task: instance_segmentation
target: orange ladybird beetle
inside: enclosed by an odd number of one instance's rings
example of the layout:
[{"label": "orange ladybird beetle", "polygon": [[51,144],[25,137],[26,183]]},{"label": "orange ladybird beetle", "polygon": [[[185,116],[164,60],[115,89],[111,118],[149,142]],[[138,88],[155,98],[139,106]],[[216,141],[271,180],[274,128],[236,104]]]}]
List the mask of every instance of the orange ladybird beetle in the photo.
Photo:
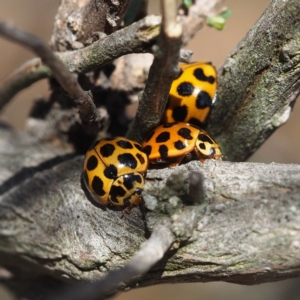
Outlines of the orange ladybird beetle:
[{"label": "orange ladybird beetle", "polygon": [[217,72],[214,66],[208,62],[196,62],[189,64],[184,64],[180,65],[181,71],[179,75],[173,82],[170,90],[168,102],[162,121],[163,123],[180,122],[193,124],[199,127],[202,127],[206,120],[213,104],[216,98],[217,80]]},{"label": "orange ladybird beetle", "polygon": [[198,158],[202,163],[207,159],[222,160],[222,153],[217,143],[202,129],[193,126],[187,123],[174,122],[172,123],[166,123],[159,126],[150,133],[142,144],[143,150],[148,156],[150,163],[155,164],[163,163],[170,167],[176,166],[184,160],[185,162],[195,158]]},{"label": "orange ladybird beetle", "polygon": [[84,162],[83,171],[83,179],[86,186],[95,201],[101,204],[105,205],[109,204],[113,206],[128,207],[140,204],[141,200],[141,193],[143,188],[145,175],[148,168],[148,158],[142,150],[141,145],[136,142],[130,140],[122,137],[100,139],[87,151]]}]

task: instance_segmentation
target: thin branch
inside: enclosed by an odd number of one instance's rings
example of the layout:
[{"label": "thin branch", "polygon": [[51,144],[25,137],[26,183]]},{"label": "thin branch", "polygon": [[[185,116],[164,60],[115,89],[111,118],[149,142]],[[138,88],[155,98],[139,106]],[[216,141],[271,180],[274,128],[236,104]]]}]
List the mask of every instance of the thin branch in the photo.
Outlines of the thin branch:
[{"label": "thin branch", "polygon": [[49,67],[54,76],[64,89],[74,101],[78,108],[82,123],[87,133],[94,136],[100,128],[100,118],[93,101],[92,94],[83,90],[79,84],[75,75],[71,73],[63,63],[51,50],[49,46],[36,37],[20,30],[6,23],[2,22],[0,24],[0,34],[8,39],[27,47],[38,55],[42,59],[43,63]]},{"label": "thin branch", "polygon": [[95,70],[107,63],[117,58],[127,54],[149,52],[151,44],[155,41],[159,34],[161,19],[159,16],[148,16],[138,22],[134,23],[129,26],[119,30],[84,48],[74,51],[69,51],[58,54],[69,68],[70,71],[80,73],[84,73]]},{"label": "thin branch", "polygon": [[[87,47],[77,50],[60,53],[55,53],[67,66],[71,72],[84,73],[95,70],[121,56],[132,53],[142,53],[151,51],[150,46],[159,34],[161,18],[157,16],[148,16],[142,20],[116,32],[98,41]],[[37,57],[35,61],[30,61],[26,63],[0,83],[0,110],[19,92],[39,80],[52,75],[51,71],[46,65],[42,65],[40,59]],[[182,60],[186,60],[190,57],[188,53],[182,51]],[[28,63],[30,67],[28,69]]]},{"label": "thin branch", "polygon": [[224,0],[195,0],[192,6],[188,10],[187,15],[182,8],[179,11],[180,14],[178,18],[184,29],[183,40],[183,45],[186,45],[194,36],[196,34],[206,25],[206,20],[209,16],[213,16],[219,13],[224,10],[223,4]]},{"label": "thin branch", "polygon": [[155,50],[155,57],[152,65],[150,69],[147,83],[143,92],[140,94],[139,105],[134,121],[127,135],[128,137],[137,141],[141,142],[147,133],[160,122],[164,110],[166,105],[171,84],[176,75],[180,49],[181,45],[181,39],[183,34],[181,25],[176,21],[177,11],[176,1],[170,0],[162,0],[161,3],[163,16],[162,21],[161,30]]},{"label": "thin branch", "polygon": [[[95,70],[119,57],[127,54],[136,53],[152,52],[151,45],[158,37],[160,30],[160,24],[161,18],[158,16],[148,16],[143,19],[111,34],[95,42],[89,46],[77,50],[61,52],[56,53],[60,58],[68,67],[71,72],[84,73]],[[26,67],[32,62],[27,62],[2,82],[0,84],[0,110],[19,92],[39,80],[51,76],[51,71],[44,65],[40,65],[34,66],[29,69]],[[180,16],[180,21],[183,25],[185,29],[184,38],[185,43],[199,30],[204,26],[207,15],[211,15],[218,11],[218,4],[222,1],[212,1],[208,3],[199,0],[190,8],[189,16]],[[180,57],[180,61],[184,62],[188,62],[192,53],[185,52],[188,50],[181,50]]]},{"label": "thin branch", "polygon": [[62,63],[54,54],[46,44],[36,37],[30,34],[24,32],[18,29],[7,23],[1,22],[0,25],[0,34],[4,37],[10,40],[18,43],[23,46],[27,47],[38,55],[42,60],[50,69],[54,74],[55,78],[59,81],[62,86],[68,93],[70,97],[75,98],[82,95],[84,92],[77,82],[76,76],[72,75],[66,67]]},{"label": "thin branch", "polygon": [[7,77],[0,83],[0,112],[4,106],[8,104],[11,99],[19,92],[24,89],[28,87],[33,83],[39,80],[49,77],[51,74],[51,72],[47,66],[43,65],[40,58],[33,58],[25,63],[17,69]]},{"label": "thin branch", "polygon": [[95,283],[69,288],[62,292],[56,292],[53,296],[49,296],[49,300],[80,300],[84,299],[95,300],[105,299],[110,295],[117,292],[119,287],[122,285],[129,285],[146,273],[157,263],[161,260],[174,241],[174,235],[167,225],[157,224],[154,228],[150,238],[142,244],[140,249],[132,258],[129,263],[119,270],[114,270],[108,273],[105,278]]}]

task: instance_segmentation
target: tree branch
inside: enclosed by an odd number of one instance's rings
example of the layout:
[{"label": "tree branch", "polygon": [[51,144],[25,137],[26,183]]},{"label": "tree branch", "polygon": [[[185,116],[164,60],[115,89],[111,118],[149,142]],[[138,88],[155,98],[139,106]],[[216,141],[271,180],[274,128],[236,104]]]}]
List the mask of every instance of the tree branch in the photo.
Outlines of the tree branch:
[{"label": "tree branch", "polygon": [[148,132],[157,125],[160,121],[167,102],[169,91],[173,80],[177,72],[177,67],[179,60],[179,56],[180,48],[182,43],[181,40],[183,32],[180,24],[176,22],[177,10],[177,6],[176,1],[170,0],[162,0],[161,3],[163,17],[162,18],[161,30],[155,50],[155,55],[153,63],[149,71],[148,79],[144,91],[140,94],[139,101],[139,106],[134,120],[127,134],[127,136],[131,139],[141,142]]},{"label": "tree branch", "polygon": [[93,40],[95,33],[109,34],[115,31],[123,20],[130,2],[129,0],[117,1],[93,0],[85,0],[77,1],[62,1],[55,19],[54,27],[51,39],[51,46],[60,52],[80,48],[87,44],[90,44]]},{"label": "tree branch", "polygon": [[[160,22],[161,18],[157,16],[149,16],[139,21],[113,33],[93,43],[89,46],[79,49],[71,51],[57,52],[55,53],[68,67],[71,72],[84,73],[95,70],[119,57],[128,54],[150,52],[152,51],[150,47],[157,38],[159,34]],[[0,110],[20,91],[28,87],[37,81],[51,76],[51,72],[47,66],[41,64],[40,60],[37,58],[26,63],[0,83]],[[216,14],[219,9],[220,4],[220,0],[207,3],[203,0],[197,0],[190,10],[192,12],[187,16],[181,16],[180,21],[186,29],[184,39],[185,43],[196,33],[195,30],[199,30],[204,26],[207,16]],[[52,43],[55,35],[57,42],[56,48],[61,50],[69,48],[60,39],[61,31],[54,30],[52,37]],[[183,50],[180,54],[180,60],[187,63],[191,54]],[[59,16],[63,14],[61,10],[56,17],[59,21]],[[58,46],[63,43],[66,46]],[[76,6],[79,4],[71,2]],[[71,6],[67,7],[72,11]]]},{"label": "tree branch", "polygon": [[36,53],[49,68],[57,80],[75,103],[79,110],[79,114],[81,118],[82,124],[88,134],[92,136],[96,134],[101,127],[101,121],[100,116],[93,101],[92,94],[83,90],[77,81],[77,77],[69,71],[67,67],[63,63],[50,49],[47,45],[37,38],[12,26],[2,22],[0,25],[0,34],[5,37],[11,40],[29,48]]},{"label": "tree branch", "polygon": [[132,284],[134,280],[139,278],[146,273],[157,263],[161,260],[174,241],[174,235],[168,227],[162,224],[156,224],[150,238],[141,245],[141,249],[133,256],[129,263],[119,270],[114,270],[108,273],[106,277],[100,281],[82,286],[78,286],[71,289],[67,288],[66,291],[60,292],[62,291],[57,292],[51,297],[48,299],[59,300],[75,300],[88,299],[90,300],[105,299],[110,295],[117,292],[118,288],[120,288],[124,285]]},{"label": "tree branch", "polygon": [[261,145],[274,131],[288,120],[295,101],[299,94],[300,80],[300,71],[299,67],[300,57],[298,50],[300,46],[300,0],[295,0],[289,1],[272,1],[262,16],[227,59],[219,72],[218,98],[209,120],[207,129],[220,144],[224,155],[229,161],[244,161],[261,146]]},{"label": "tree branch", "polygon": [[22,90],[28,87],[35,82],[42,79],[50,77],[51,72],[47,66],[43,65],[40,58],[33,58],[25,63],[4,79],[0,84],[0,112],[4,108],[15,95]]},{"label": "tree branch", "polygon": [[[69,69],[71,72],[84,73],[95,70],[121,56],[132,53],[141,53],[145,52],[157,37],[159,33],[159,29],[161,17],[149,16],[144,19],[97,41],[91,45],[82,49],[60,53],[55,53]],[[35,82],[41,79],[52,76],[51,70],[46,66],[41,64],[41,61],[37,58],[26,63],[0,83],[0,108],[2,109],[11,99],[14,96],[23,89],[28,87]],[[181,55],[186,56],[185,52]]]},{"label": "tree branch", "polygon": [[148,16],[143,19],[110,35],[103,38],[84,48],[74,51],[69,51],[59,54],[61,58],[69,68],[69,70],[73,72],[84,73],[95,70],[107,63],[112,61],[117,58],[127,54],[149,52],[151,45],[159,35],[161,17],[157,16]]},{"label": "tree branch", "polygon": [[[292,165],[220,162],[209,160],[203,164],[195,161],[173,169],[149,170],[147,176],[147,185],[144,192],[148,205],[150,196],[160,204],[159,212],[154,210],[146,214],[147,228],[151,229],[158,216],[162,214],[171,224],[172,232],[180,236],[183,221],[191,224],[188,242],[177,244],[181,248],[170,250],[165,258],[152,269],[150,273],[138,278],[139,287],[154,284],[154,283],[208,281],[220,280],[246,284],[254,284],[299,276],[300,214],[299,198],[300,190],[300,166]],[[98,208],[81,187],[80,179],[83,157],[69,158],[65,162],[53,161],[51,165],[37,162],[42,160],[34,158],[42,153],[35,144],[27,152],[24,144],[17,143],[18,138],[1,129],[1,137],[15,144],[1,144],[1,162],[0,175],[1,181],[0,212],[0,263],[13,274],[13,279],[20,284],[32,281],[32,275],[35,282],[47,274],[59,281],[85,281],[100,279],[110,270],[121,268],[126,264],[145,240],[145,224],[138,208],[134,208],[129,215],[122,216],[122,212]],[[186,205],[180,209],[183,215],[170,213],[179,207],[189,193],[189,177],[201,172],[199,185],[202,191],[198,204]],[[32,273],[26,275],[26,282],[18,271],[23,265],[23,261]],[[53,147],[44,146],[42,154],[53,153]],[[24,168],[29,161],[35,162],[35,168]],[[18,160],[14,165],[17,154]]]},{"label": "tree branch", "polygon": [[[223,162],[208,160],[204,164],[194,161],[173,169],[149,170],[143,195],[147,211],[145,216],[138,208],[134,208],[128,216],[121,212],[97,207],[81,184],[82,157],[70,157],[66,150],[35,143],[25,135],[21,137],[10,129],[0,126],[0,264],[7,269],[5,283],[14,287],[15,292],[30,299],[43,298],[52,289],[67,281],[71,283],[102,279],[108,271],[126,267],[118,275],[118,279],[109,280],[114,290],[130,269],[139,286],[170,282],[203,282],[220,280],[245,284],[254,284],[284,279],[300,275],[299,247],[300,243],[300,207],[299,203],[300,185],[300,165],[290,165]],[[226,156],[236,160],[245,158],[271,131],[285,121],[282,107],[288,108],[298,91],[298,41],[297,24],[298,17],[293,12],[300,7],[295,0],[287,2],[274,1],[255,28],[239,46],[238,51],[233,53],[222,71],[225,77],[221,81],[220,96],[212,116],[218,125],[211,122],[208,129],[218,134]],[[145,255],[137,251],[145,239],[145,231],[155,234],[146,244],[148,250],[155,250],[150,245],[155,237],[158,220],[165,220],[168,225],[166,244],[160,244],[162,252],[144,265]],[[42,292],[34,298],[21,293],[33,282],[49,289],[36,289],[35,293]],[[270,100],[280,102],[278,110],[269,115],[271,126],[265,115],[269,109],[275,109]],[[127,264],[136,253],[134,267],[139,262],[142,269],[132,271]],[[175,242],[164,257],[147,274],[141,275],[157,262],[173,241],[174,237]],[[237,93],[231,103],[227,91],[234,93],[232,82],[236,77]],[[273,84],[269,87],[266,75],[272,75]],[[131,283],[125,282],[120,288],[132,287]],[[241,105],[238,96],[247,96]],[[282,22],[287,22],[289,30],[285,29]],[[223,105],[232,109],[227,114]],[[219,130],[219,126],[225,128],[224,135]],[[235,69],[235,64],[247,67]],[[253,51],[246,55],[246,47]],[[284,94],[280,88],[280,84],[286,89]],[[271,18],[271,9],[277,18]],[[248,55],[254,62],[244,59]],[[256,125],[265,122],[262,128]],[[266,98],[267,89],[270,97]],[[262,51],[255,54],[256,49]],[[257,112],[254,105],[259,107]]]}]

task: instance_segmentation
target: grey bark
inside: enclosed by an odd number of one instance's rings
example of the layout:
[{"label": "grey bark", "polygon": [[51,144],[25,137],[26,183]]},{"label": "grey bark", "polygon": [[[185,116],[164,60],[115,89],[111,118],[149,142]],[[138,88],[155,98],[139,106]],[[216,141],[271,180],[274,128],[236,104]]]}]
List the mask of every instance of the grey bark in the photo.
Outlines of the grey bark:
[{"label": "grey bark", "polygon": [[[300,218],[300,166],[294,165],[216,162],[211,160],[202,164],[195,161],[175,169],[152,170],[148,172],[145,196],[153,195],[164,207],[171,206],[169,199],[176,196],[182,199],[190,192],[185,188],[167,189],[163,182],[175,171],[183,181],[192,172],[202,173],[203,181],[199,183],[202,191],[199,203],[184,207],[184,219],[195,220],[193,229],[187,241],[178,245],[167,253],[164,259],[146,275],[138,280],[139,286],[150,285],[154,283],[208,281],[219,280],[247,284],[254,284],[299,276]],[[72,282],[99,279],[109,270],[122,267],[139,248],[145,238],[145,226],[151,230],[152,220],[158,217],[156,212],[147,213],[146,224],[139,208],[134,208],[128,216],[119,211],[99,208],[89,197],[81,183],[82,157],[66,157],[63,162],[52,160],[57,155],[50,146],[37,147],[35,143],[21,142],[14,132],[2,128],[0,133],[8,142],[1,144],[1,163],[0,234],[1,264],[12,273],[11,281],[15,283],[19,277],[19,285],[25,284],[21,277],[20,269],[29,267],[31,272],[26,276],[26,283],[32,275],[36,281],[44,279],[45,275],[64,281]],[[172,214],[172,221],[176,226],[175,218]],[[11,180],[14,184],[8,185]]]},{"label": "grey bark", "polygon": [[[23,288],[38,287],[29,299],[36,299],[38,293],[45,294],[54,286],[61,286],[62,282],[74,283],[102,278],[108,271],[124,266],[147,238],[157,220],[167,219],[177,240],[159,264],[137,281],[139,286],[170,282],[204,282],[218,280],[246,284],[255,284],[299,276],[300,218],[300,165],[263,164],[208,161],[204,163],[192,162],[174,169],[148,170],[144,196],[149,211],[145,216],[141,208],[135,208],[127,215],[121,212],[99,207],[91,200],[81,182],[82,156],[72,156],[69,150],[37,141],[25,134],[21,135],[4,126],[0,126],[0,262],[3,268],[0,273],[1,280],[24,296]],[[221,71],[219,97],[207,129],[220,141],[224,153],[230,160],[244,160],[268,137],[271,132],[288,119],[289,108],[298,93],[298,13],[300,0],[274,1],[261,19],[228,60]],[[192,177],[197,179],[192,185]],[[188,199],[189,205],[183,205]]]},{"label": "grey bark", "polygon": [[273,1],[258,21],[228,57],[219,71],[218,97],[215,108],[212,112],[207,129],[220,144],[227,159],[231,161],[243,161],[256,151],[259,147],[274,131],[288,120],[295,101],[299,94],[300,72],[299,66],[300,20],[300,0],[290,0],[288,1]]},{"label": "grey bark", "polygon": [[84,45],[92,43],[97,34],[108,34],[118,29],[119,26],[122,21],[130,3],[129,0],[112,1],[98,0],[83,0],[69,1],[63,0],[60,5],[54,24],[53,35],[52,34],[51,44],[54,49],[60,51],[64,51],[72,49],[82,48]]}]

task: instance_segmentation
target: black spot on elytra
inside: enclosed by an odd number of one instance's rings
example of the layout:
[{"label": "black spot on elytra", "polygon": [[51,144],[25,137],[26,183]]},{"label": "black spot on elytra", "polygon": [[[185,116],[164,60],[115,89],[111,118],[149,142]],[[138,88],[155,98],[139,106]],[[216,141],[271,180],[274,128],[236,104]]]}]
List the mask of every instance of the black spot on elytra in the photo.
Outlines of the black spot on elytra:
[{"label": "black spot on elytra", "polygon": [[207,142],[211,144],[214,144],[214,141],[208,136],[204,134],[199,134],[198,136],[198,140],[202,141],[203,142]]},{"label": "black spot on elytra", "polygon": [[181,150],[185,148],[187,146],[181,141],[179,140],[175,142],[174,145],[176,149]]},{"label": "black spot on elytra", "polygon": [[142,175],[133,175],[134,177],[134,181],[139,182],[137,183],[142,183],[143,179],[142,181]]},{"label": "black spot on elytra", "polygon": [[198,95],[196,99],[196,107],[200,109],[202,108],[211,107],[212,105],[212,99],[209,94],[205,91],[201,91]]},{"label": "black spot on elytra", "polygon": [[179,133],[177,134],[185,139],[191,140],[194,138],[191,135],[191,130],[188,128],[180,128],[177,133]]},{"label": "black spot on elytra", "polygon": [[127,166],[133,169],[135,169],[137,166],[137,161],[135,157],[130,153],[126,153],[118,155],[118,161],[125,166]]},{"label": "black spot on elytra", "polygon": [[161,133],[156,137],[156,142],[159,143],[167,142],[170,138],[170,133],[167,131],[165,131]]},{"label": "black spot on elytra", "polygon": [[143,148],[143,152],[146,153],[147,156],[149,156],[152,150],[152,147],[149,145],[148,145]]},{"label": "black spot on elytra", "polygon": [[117,177],[118,173],[116,166],[112,165],[110,165],[104,170],[104,174],[107,178],[111,179],[115,179]]},{"label": "black spot on elytra", "polygon": [[133,149],[133,148],[132,144],[128,141],[124,140],[119,140],[117,143],[117,145],[124,149]]},{"label": "black spot on elytra", "polygon": [[86,164],[88,170],[91,171],[95,169],[98,165],[98,161],[95,155],[93,155],[89,157],[87,162],[87,166]]},{"label": "black spot on elytra", "polygon": [[163,124],[163,128],[169,128],[177,124],[177,122],[172,122],[170,123],[165,123]]},{"label": "black spot on elytra", "polygon": [[134,143],[134,146],[140,151],[142,151],[142,148],[140,144],[136,143]]},{"label": "black spot on elytra", "polygon": [[188,120],[188,124],[189,123],[197,127],[201,127],[199,128],[203,127],[203,123],[199,120],[195,118],[191,118]]},{"label": "black spot on elytra", "polygon": [[200,149],[205,150],[206,150],[206,147],[204,143],[200,143],[199,145]]},{"label": "black spot on elytra", "polygon": [[187,82],[182,82],[184,83],[180,83],[177,88],[177,91],[180,96],[188,96],[192,95],[193,91],[194,91],[194,87],[191,83]]},{"label": "black spot on elytra", "polygon": [[125,176],[124,177],[124,181],[123,183],[124,185],[127,190],[131,190],[134,186],[134,182],[131,177]]},{"label": "black spot on elytra", "polygon": [[101,147],[100,148],[100,152],[103,157],[108,157],[112,155],[115,149],[115,146],[111,144],[106,144]]},{"label": "black spot on elytra", "polygon": [[153,132],[149,133],[145,140],[145,142],[148,142],[153,136],[155,132],[156,131],[151,131]]},{"label": "black spot on elytra", "polygon": [[138,160],[139,160],[141,164],[144,164],[145,162],[145,160],[143,156],[139,153],[137,153],[136,156]]},{"label": "black spot on elytra", "polygon": [[103,189],[103,182],[98,176],[94,176],[93,180],[92,181],[91,186],[93,190],[97,195],[102,196],[106,193],[105,192]]},{"label": "black spot on elytra", "polygon": [[173,112],[172,110],[172,115],[173,119],[177,121],[177,122],[181,122],[185,121],[186,118],[188,113],[188,109],[186,105],[182,105],[184,106],[180,106],[174,107]]},{"label": "black spot on elytra", "polygon": [[131,174],[127,174],[129,175],[124,175],[124,185],[128,191],[129,190],[130,190],[134,188],[135,182],[141,183],[142,182],[141,175]]},{"label": "black spot on elytra", "polygon": [[119,197],[123,197],[126,193],[125,189],[123,187],[119,186],[112,186],[110,192],[110,200],[115,203],[119,203],[118,199],[116,198]]},{"label": "black spot on elytra", "polygon": [[168,156],[168,147],[165,145],[161,145],[159,148],[159,152],[162,159],[166,159]]},{"label": "black spot on elytra", "polygon": [[207,82],[211,84],[213,84],[215,81],[215,77],[211,76],[206,76],[204,73],[203,69],[202,68],[198,68],[194,70],[194,75],[198,80]]}]

